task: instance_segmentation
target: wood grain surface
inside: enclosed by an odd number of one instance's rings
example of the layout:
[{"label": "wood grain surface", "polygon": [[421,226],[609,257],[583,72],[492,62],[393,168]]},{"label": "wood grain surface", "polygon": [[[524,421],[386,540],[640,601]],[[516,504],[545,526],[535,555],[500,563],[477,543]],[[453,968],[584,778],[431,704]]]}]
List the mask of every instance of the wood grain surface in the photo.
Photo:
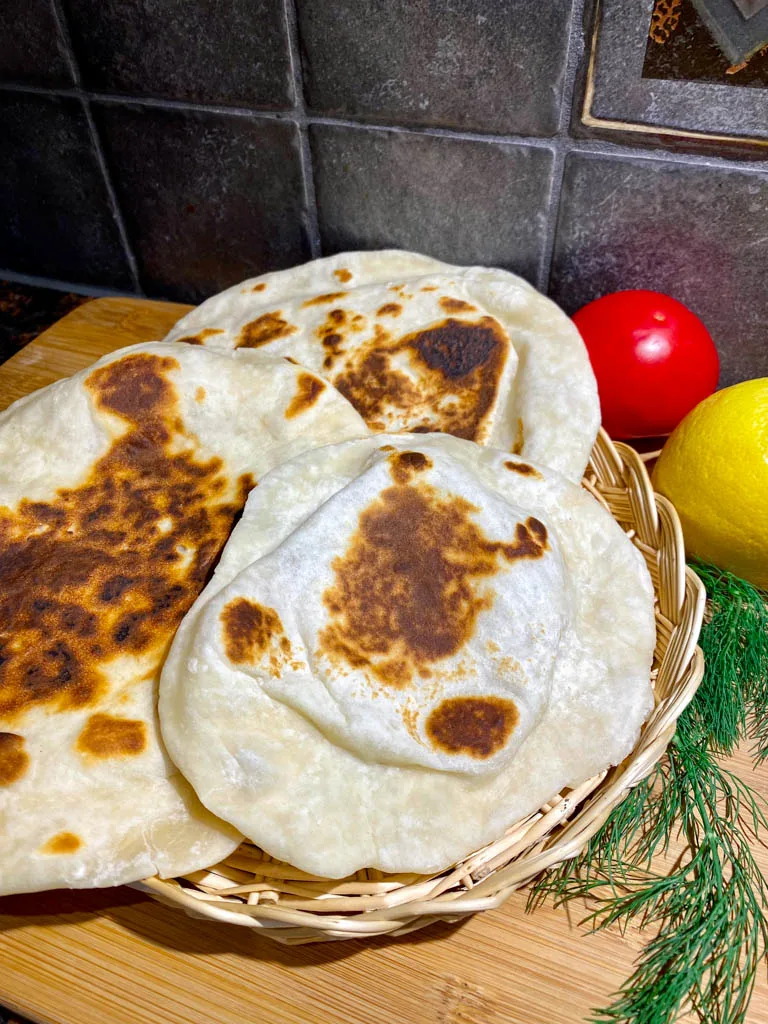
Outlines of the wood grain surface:
[{"label": "wood grain surface", "polygon": [[[402,938],[284,947],[246,929],[189,918],[130,889],[57,892],[0,899],[0,1003],[37,1021],[61,1024],[401,1024],[576,1024],[607,1000],[629,973],[645,938],[634,927],[623,937],[614,931],[591,935],[578,925],[583,907],[555,910],[549,905],[527,916],[524,893],[516,893],[501,910],[478,915],[461,925],[439,925]],[[133,343],[161,338],[188,306],[109,297],[80,307],[0,367],[0,408],[28,392],[82,368],[107,351]],[[733,767],[768,797],[768,767],[755,772],[745,752],[733,759]],[[768,1022],[768,987],[762,975],[750,1009],[749,1024]],[[757,850],[763,870],[768,872],[768,850]]]}]

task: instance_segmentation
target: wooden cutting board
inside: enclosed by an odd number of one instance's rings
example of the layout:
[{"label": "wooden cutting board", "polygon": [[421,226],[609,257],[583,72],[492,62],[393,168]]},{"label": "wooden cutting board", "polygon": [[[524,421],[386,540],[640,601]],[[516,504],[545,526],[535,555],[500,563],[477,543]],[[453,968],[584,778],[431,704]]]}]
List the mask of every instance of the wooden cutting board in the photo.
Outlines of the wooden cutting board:
[{"label": "wooden cutting board", "polygon": [[[515,894],[502,909],[476,916],[460,926],[438,925],[402,938],[284,947],[245,928],[191,919],[130,889],[61,892],[0,899],[0,1004],[40,1021],[61,1024],[371,1024],[578,1024],[596,1007],[604,1005],[628,975],[644,940],[634,927],[623,938],[614,932],[589,935],[577,923],[582,907],[556,911],[548,906],[526,916],[524,894]],[[79,370],[109,350],[137,342],[159,339],[189,306],[107,297],[81,306],[0,367],[0,408],[36,388]],[[733,767],[768,797],[768,767],[754,773],[746,753],[735,757]],[[750,1008],[749,1024],[768,1021],[768,985],[762,976]],[[758,853],[764,871],[768,871],[768,851]]]}]

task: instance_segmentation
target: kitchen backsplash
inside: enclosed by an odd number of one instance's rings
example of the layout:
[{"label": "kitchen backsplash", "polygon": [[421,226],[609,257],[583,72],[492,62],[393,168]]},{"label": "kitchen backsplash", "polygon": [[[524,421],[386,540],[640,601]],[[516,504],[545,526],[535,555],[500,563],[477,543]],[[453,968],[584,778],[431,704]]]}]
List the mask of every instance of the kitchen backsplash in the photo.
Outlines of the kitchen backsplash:
[{"label": "kitchen backsplash", "polygon": [[686,301],[707,323],[722,354],[722,384],[768,373],[768,79],[755,64],[745,84],[683,70],[646,52],[654,0],[410,0],[4,0],[0,5],[0,276],[194,302],[243,278],[343,249],[395,246],[417,249],[447,260],[504,266],[548,292],[570,312],[600,294],[620,288],[650,287]]}]

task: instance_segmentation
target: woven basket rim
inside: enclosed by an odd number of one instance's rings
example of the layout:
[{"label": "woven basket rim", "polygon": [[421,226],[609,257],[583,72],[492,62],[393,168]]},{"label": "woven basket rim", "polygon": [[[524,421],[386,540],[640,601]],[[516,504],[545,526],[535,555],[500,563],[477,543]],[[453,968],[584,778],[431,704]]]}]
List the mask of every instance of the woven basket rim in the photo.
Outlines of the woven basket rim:
[{"label": "woven basket rim", "polygon": [[222,863],[179,879],[148,878],[133,885],[157,900],[184,910],[188,915],[260,929],[280,942],[292,944],[386,934],[400,935],[437,921],[455,921],[467,915],[494,908],[544,870],[579,854],[613,809],[629,791],[652,771],[674,734],[677,719],[693,697],[703,675],[704,658],[697,644],[707,595],[699,578],[686,566],[682,528],[672,503],[654,492],[642,458],[627,444],[613,443],[601,427],[582,484],[612,514],[644,556],[654,583],[657,639],[652,674],[656,703],[631,754],[619,765],[556,795],[536,812],[506,830],[504,835],[446,870],[429,876],[390,875],[369,868],[347,879],[320,879],[278,862],[246,842]]}]

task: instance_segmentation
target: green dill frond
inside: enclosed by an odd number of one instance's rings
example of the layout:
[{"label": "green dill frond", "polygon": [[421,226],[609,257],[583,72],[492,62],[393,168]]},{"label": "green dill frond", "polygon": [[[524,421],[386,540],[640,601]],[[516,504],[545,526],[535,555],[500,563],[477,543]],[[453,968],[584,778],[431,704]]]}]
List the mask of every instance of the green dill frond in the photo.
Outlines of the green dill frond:
[{"label": "green dill frond", "polygon": [[[700,635],[707,666],[699,692],[678,721],[677,732],[664,758],[611,814],[580,856],[543,874],[530,889],[528,906],[531,910],[549,896],[557,905],[588,896],[591,909],[586,921],[594,929],[616,926],[623,930],[630,921],[651,928],[654,936],[642,952],[634,971],[609,1006],[594,1013],[594,1024],[672,1024],[684,1013],[692,1013],[704,1024],[743,1024],[756,975],[768,947],[768,888],[748,843],[768,827],[765,801],[745,783],[722,765],[719,754],[729,752],[746,736],[756,739],[755,757],[768,758],[768,609],[766,595],[728,573],[699,563],[693,566],[706,585],[712,614]],[[653,857],[669,852],[670,843],[682,836],[685,851],[666,875],[653,869]]]},{"label": "green dill frond", "polygon": [[599,900],[588,920],[595,929],[634,920],[658,930],[644,950],[637,966],[612,1005],[596,1013],[594,1021],[633,1024],[673,1024],[683,1012],[691,1011],[703,1022],[716,1021],[720,1024],[743,1024],[755,979],[768,943],[768,888],[752,853],[745,830],[765,824],[764,808],[747,786],[717,766],[703,781],[695,772],[689,775],[690,751],[675,745],[670,749],[670,759],[678,769],[667,777],[678,789],[683,826],[690,835],[687,859],[669,874],[638,877],[629,891],[610,893]]},{"label": "green dill frond", "polygon": [[709,731],[712,745],[718,750],[730,753],[738,741],[748,736],[756,740],[756,757],[759,762],[768,756],[768,607],[766,595],[747,582],[726,571],[695,561],[691,566],[705,585],[710,603],[711,619],[702,630],[700,642],[705,658],[705,674],[695,702],[703,727]]}]

